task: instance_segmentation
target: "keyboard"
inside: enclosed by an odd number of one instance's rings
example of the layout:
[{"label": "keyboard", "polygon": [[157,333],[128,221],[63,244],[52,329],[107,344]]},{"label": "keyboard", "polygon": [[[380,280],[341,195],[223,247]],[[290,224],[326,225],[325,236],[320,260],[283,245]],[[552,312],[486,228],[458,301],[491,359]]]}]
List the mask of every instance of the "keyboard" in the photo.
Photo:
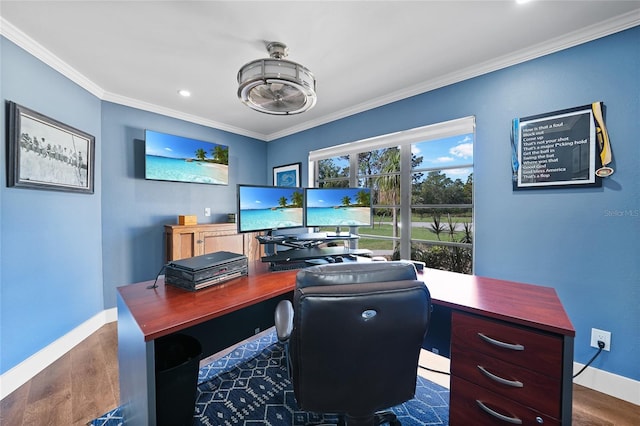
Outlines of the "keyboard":
[{"label": "keyboard", "polygon": [[293,270],[300,269],[312,266],[311,264],[304,261],[304,260],[302,261],[276,262],[271,263],[269,269],[272,271],[280,271]]},{"label": "keyboard", "polygon": [[322,240],[327,239],[327,234],[324,232],[317,232],[315,233],[308,233],[294,234],[290,236],[293,239],[301,241],[308,240]]},{"label": "keyboard", "polygon": [[274,236],[268,236],[260,235],[255,238],[262,243],[273,243],[282,242],[286,240],[285,236],[278,235]]}]

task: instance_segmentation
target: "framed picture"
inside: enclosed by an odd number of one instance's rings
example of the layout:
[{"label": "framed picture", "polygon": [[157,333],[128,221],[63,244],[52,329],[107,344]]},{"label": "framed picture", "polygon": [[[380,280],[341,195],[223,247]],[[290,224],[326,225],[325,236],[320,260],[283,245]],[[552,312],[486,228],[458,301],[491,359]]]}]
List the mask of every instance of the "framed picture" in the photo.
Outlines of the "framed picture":
[{"label": "framed picture", "polygon": [[295,163],[276,167],[273,168],[273,186],[292,187],[300,187],[300,177],[301,163]]},{"label": "framed picture", "polygon": [[12,102],[8,102],[8,149],[7,182],[9,187],[16,187],[86,193],[94,193],[95,137]]},{"label": "framed picture", "polygon": [[603,125],[596,125],[593,112],[600,111],[600,102],[594,104],[527,117],[514,119],[512,123],[512,133],[511,137],[512,153],[513,190],[544,188],[563,188],[581,186],[601,186],[602,166],[607,162],[598,146],[597,137],[602,135]]},{"label": "framed picture", "polygon": [[147,129],[145,133],[145,179],[154,180],[208,184],[228,185],[229,179],[229,147],[221,144],[158,132]]}]

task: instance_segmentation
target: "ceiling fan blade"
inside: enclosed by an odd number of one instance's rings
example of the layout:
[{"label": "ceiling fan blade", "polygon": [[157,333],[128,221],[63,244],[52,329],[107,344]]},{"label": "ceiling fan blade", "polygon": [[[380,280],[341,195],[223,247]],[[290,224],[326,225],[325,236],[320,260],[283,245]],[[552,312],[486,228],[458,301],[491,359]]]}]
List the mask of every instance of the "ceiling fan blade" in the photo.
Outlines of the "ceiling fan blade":
[{"label": "ceiling fan blade", "polygon": [[253,104],[265,109],[272,111],[280,111],[284,112],[298,109],[305,105],[306,100],[305,96],[297,87],[289,85],[285,83],[276,82],[266,84],[262,84],[253,88],[249,94],[249,99]]}]

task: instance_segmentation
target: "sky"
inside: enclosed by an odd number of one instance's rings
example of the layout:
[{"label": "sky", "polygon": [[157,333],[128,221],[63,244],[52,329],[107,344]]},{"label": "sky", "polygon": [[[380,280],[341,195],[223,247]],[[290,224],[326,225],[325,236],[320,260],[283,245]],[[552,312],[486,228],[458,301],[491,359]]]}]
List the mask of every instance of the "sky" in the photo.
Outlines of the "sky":
[{"label": "sky", "polygon": [[342,205],[342,201],[343,197],[348,196],[351,198],[351,203],[356,203],[357,199],[356,194],[365,188],[333,188],[319,189],[315,188],[313,189],[308,189],[306,193],[306,205],[309,207],[332,207],[338,205]]},{"label": "sky", "polygon": [[220,144],[192,139],[184,137],[146,130],[145,137],[146,154],[150,155],[174,158],[196,158],[195,152],[199,148],[204,149],[208,158],[213,158],[212,151],[216,146]]},{"label": "sky", "polygon": [[[422,156],[424,161],[417,167],[421,169],[438,168],[446,168],[443,172],[453,180],[460,178],[465,183],[468,176],[472,171],[472,167],[455,167],[458,166],[473,166],[473,134],[464,134],[445,138],[416,143],[412,145],[412,153],[418,156]],[[334,158],[334,164],[343,168],[349,166],[348,161],[338,158]],[[506,147],[510,149],[510,145]]]},{"label": "sky", "polygon": [[279,199],[284,196],[290,204],[292,200],[292,195],[296,188],[284,187],[248,186],[239,186],[240,209],[244,210],[257,209],[265,209],[279,206]]},{"label": "sky", "polygon": [[[458,166],[466,166],[473,165],[473,134],[468,134],[464,135],[458,135],[447,138],[440,139],[417,143],[412,146],[412,153],[418,156],[423,156],[423,161],[417,168],[446,168]],[[446,175],[453,180],[460,179],[465,183],[468,176],[472,171],[472,167],[461,167],[452,169],[442,170]]]}]

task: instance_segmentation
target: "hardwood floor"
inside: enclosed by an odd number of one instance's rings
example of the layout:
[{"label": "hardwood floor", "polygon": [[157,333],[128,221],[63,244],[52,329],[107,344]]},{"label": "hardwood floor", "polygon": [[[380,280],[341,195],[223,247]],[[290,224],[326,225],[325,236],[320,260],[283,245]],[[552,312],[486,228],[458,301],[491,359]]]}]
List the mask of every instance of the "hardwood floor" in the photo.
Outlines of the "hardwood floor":
[{"label": "hardwood floor", "polygon": [[37,425],[63,426],[76,425],[84,425],[98,416],[118,406],[119,398],[117,351],[117,326],[115,322],[105,325],[29,381],[0,401],[0,424],[4,426]]},{"label": "hardwood floor", "polygon": [[[119,395],[117,355],[117,329],[115,322],[104,326],[28,382],[0,401],[0,425],[5,426],[55,426],[84,425],[119,405]],[[637,425],[640,418],[640,407],[578,385],[574,385],[573,414],[573,425],[586,426],[630,426]]]}]

